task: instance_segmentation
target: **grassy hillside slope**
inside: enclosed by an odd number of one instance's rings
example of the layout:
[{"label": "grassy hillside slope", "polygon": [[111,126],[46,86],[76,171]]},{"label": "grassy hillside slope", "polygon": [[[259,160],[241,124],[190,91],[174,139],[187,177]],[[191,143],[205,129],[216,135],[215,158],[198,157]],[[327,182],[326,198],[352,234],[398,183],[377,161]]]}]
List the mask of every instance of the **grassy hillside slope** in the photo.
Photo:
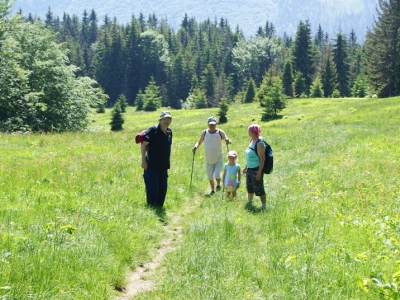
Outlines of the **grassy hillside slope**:
[{"label": "grassy hillside slope", "polygon": [[162,242],[170,234],[162,228],[169,226],[182,228],[182,237],[174,242],[175,250],[167,253],[156,273],[150,276],[156,283],[155,290],[137,295],[139,299],[373,299],[398,295],[400,221],[399,158],[399,98],[384,99],[299,99],[290,101],[282,119],[267,123],[261,122],[257,104],[230,106],[227,124],[220,125],[233,141],[229,148],[239,152],[239,164],[244,165],[244,151],[248,143],[247,126],[254,121],[262,125],[262,134],[273,146],[275,158],[274,173],[265,177],[268,210],[263,213],[257,200],[252,208],[247,208],[245,186],[240,187],[237,201],[225,200],[221,193],[205,198],[209,188],[205,177],[203,148],[199,150],[193,160],[191,149],[206,125],[206,118],[217,113],[217,109],[173,111],[174,143],[165,212],[161,214],[146,208],[139,149],[133,140],[137,132],[156,123],[159,113],[138,113],[131,107],[125,115],[124,132],[109,133],[110,113],[97,115],[90,132],[58,135],[1,135],[0,144],[0,258],[0,297],[12,299],[111,299],[120,294],[114,288],[127,285],[127,271],[152,260]]}]

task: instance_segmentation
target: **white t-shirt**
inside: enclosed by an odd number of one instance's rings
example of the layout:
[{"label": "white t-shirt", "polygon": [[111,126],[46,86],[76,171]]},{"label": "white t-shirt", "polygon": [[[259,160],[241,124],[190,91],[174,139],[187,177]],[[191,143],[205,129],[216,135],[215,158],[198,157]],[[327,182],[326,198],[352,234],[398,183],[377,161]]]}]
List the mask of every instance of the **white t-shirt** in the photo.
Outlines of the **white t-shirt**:
[{"label": "white t-shirt", "polygon": [[215,133],[210,133],[208,129],[207,131],[206,129],[204,139],[205,151],[205,155],[206,163],[209,164],[215,164],[220,160],[222,159],[222,140],[219,129],[217,129]]}]

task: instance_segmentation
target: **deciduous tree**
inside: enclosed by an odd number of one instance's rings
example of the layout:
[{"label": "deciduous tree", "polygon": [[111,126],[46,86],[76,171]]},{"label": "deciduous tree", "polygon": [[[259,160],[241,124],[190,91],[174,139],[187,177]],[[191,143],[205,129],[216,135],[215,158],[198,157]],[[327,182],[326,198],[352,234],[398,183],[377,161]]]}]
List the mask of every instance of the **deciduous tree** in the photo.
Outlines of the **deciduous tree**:
[{"label": "deciduous tree", "polygon": [[37,22],[33,23],[26,22],[13,22],[9,31],[2,30],[0,60],[0,131],[28,131],[43,132],[56,131],[60,132],[67,131],[74,131],[84,129],[89,123],[90,109],[98,106],[104,98],[103,93],[96,87],[96,82],[86,77],[75,77],[77,69],[74,65],[70,65],[67,57],[65,48],[61,45],[56,43],[54,35],[44,25]]}]

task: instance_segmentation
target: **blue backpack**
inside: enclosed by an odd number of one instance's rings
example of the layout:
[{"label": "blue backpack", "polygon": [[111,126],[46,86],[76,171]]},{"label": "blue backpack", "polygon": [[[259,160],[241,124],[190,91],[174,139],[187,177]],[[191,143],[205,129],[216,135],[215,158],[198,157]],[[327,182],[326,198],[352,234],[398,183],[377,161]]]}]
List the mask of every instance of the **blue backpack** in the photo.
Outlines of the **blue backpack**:
[{"label": "blue backpack", "polygon": [[260,141],[261,142],[264,144],[265,154],[265,162],[262,171],[265,174],[270,174],[273,170],[273,153],[272,148],[266,141],[262,139],[258,139],[256,143],[255,142],[254,150],[253,148],[249,148],[255,151],[258,157],[257,149],[257,145]]}]

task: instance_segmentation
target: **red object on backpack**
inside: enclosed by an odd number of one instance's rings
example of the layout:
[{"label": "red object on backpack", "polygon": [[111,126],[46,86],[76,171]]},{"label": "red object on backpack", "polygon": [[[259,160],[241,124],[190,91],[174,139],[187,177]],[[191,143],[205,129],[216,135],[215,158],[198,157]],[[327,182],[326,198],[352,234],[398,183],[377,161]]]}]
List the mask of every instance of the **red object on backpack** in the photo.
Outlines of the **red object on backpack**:
[{"label": "red object on backpack", "polygon": [[142,143],[147,132],[147,130],[145,130],[139,133],[135,136],[135,140],[136,144]]}]

